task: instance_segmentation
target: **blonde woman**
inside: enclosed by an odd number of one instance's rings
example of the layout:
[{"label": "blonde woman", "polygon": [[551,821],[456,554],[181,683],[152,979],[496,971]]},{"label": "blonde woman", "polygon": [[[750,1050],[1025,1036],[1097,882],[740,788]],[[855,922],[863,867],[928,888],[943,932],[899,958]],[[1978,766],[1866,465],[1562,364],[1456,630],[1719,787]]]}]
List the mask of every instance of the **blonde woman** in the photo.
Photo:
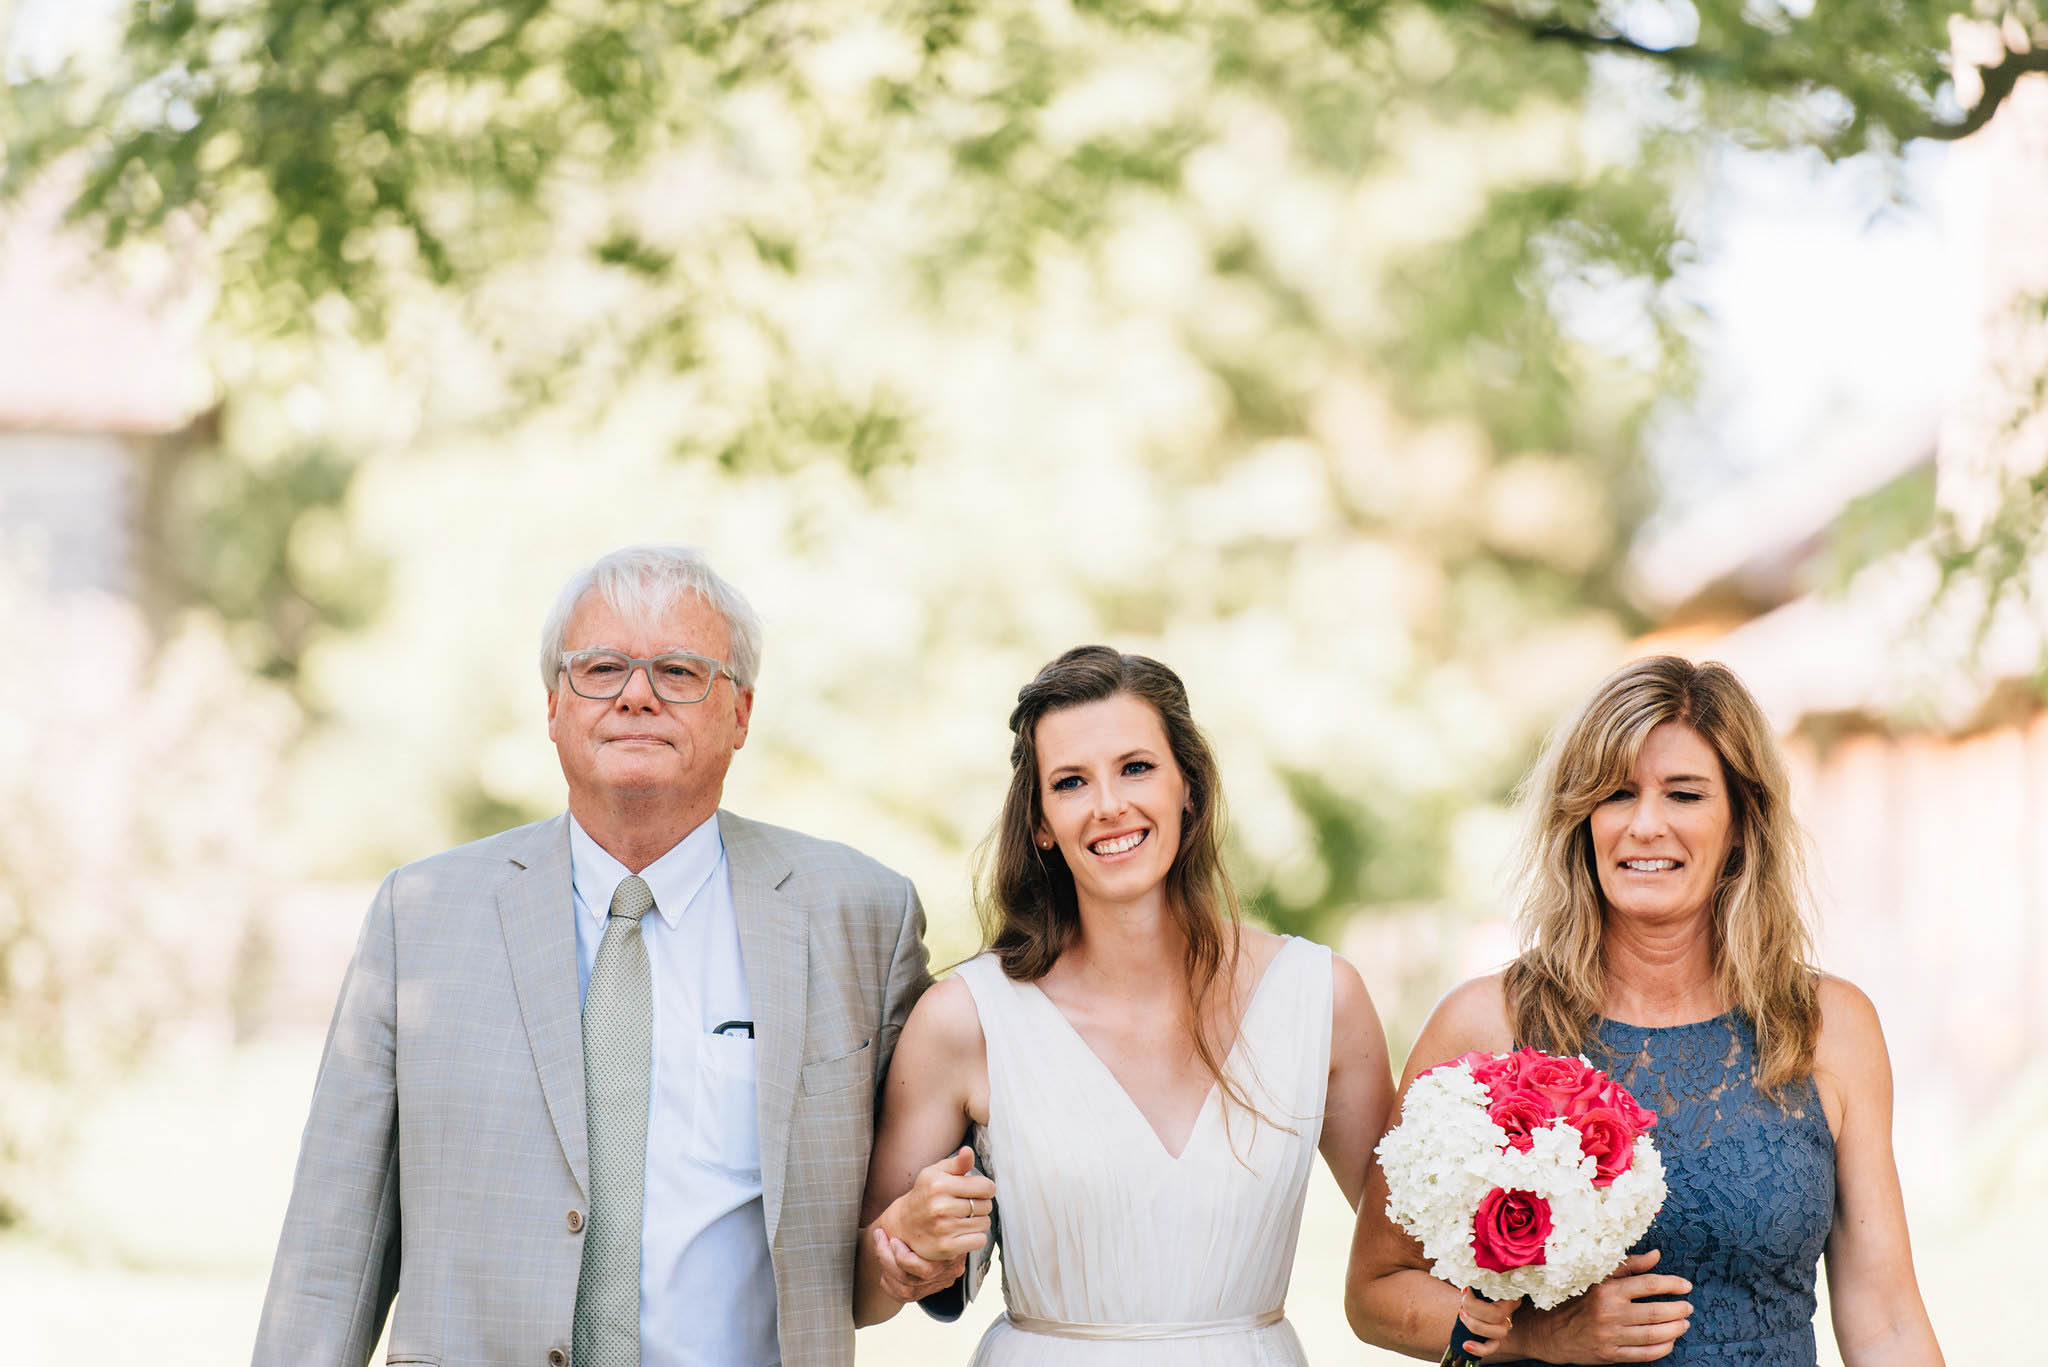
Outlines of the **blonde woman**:
[{"label": "blonde woman", "polygon": [[1520,885],[1523,951],[1502,973],[1466,982],[1443,999],[1416,1042],[1402,1080],[1466,1052],[1528,1046],[1588,1056],[1653,1109],[1671,1193],[1649,1234],[1609,1280],[1552,1311],[1481,1303],[1428,1276],[1416,1245],[1385,1218],[1386,1186],[1375,1167],[1360,1212],[1346,1290],[1349,1317],[1362,1339],[1414,1355],[1437,1357],[1460,1313],[1474,1336],[1460,1346],[1491,1361],[1713,1363],[1715,1367],[1812,1367],[1816,1268],[1825,1253],[1834,1332],[1845,1367],[1927,1367],[1942,1361],[1914,1276],[1890,1133],[1892,1078],[1876,1013],[1860,990],[1811,966],[1800,833],[1788,808],[1788,779],[1770,729],[1754,698],[1726,667],[1665,656],[1639,660],[1613,674],[1553,740],[1524,792],[1529,824]]}]

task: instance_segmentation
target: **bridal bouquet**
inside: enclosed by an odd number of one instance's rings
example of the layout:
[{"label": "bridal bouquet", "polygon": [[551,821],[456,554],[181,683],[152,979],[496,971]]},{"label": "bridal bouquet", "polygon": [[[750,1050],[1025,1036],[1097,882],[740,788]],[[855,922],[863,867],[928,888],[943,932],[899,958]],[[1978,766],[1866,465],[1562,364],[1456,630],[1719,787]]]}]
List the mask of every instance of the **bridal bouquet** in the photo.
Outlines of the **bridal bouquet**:
[{"label": "bridal bouquet", "polygon": [[[1658,1119],[1613,1079],[1578,1057],[1557,1057],[1526,1048],[1507,1055],[1472,1053],[1419,1074],[1406,1094],[1402,1121],[1376,1148],[1389,1188],[1388,1215],[1421,1244],[1435,1276],[1494,1300],[1524,1296],[1538,1308],[1549,1309],[1605,1279],[1649,1228],[1667,1193],[1661,1161],[1647,1133]],[[1462,1324],[1445,1362],[1464,1362]]]}]

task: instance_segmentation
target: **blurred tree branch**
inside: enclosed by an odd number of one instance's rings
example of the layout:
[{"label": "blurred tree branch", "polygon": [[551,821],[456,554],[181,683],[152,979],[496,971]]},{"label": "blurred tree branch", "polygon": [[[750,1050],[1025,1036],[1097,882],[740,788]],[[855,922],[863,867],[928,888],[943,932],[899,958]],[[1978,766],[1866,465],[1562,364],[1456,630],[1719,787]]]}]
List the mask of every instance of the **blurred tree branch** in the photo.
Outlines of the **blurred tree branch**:
[{"label": "blurred tree branch", "polygon": [[1958,140],[1970,136],[1985,126],[2010,95],[2019,80],[2029,73],[2048,73],[2048,45],[2038,45],[2019,51],[2008,49],[1997,63],[1979,69],[1984,93],[1959,121],[1932,125],[1918,136],[1939,140]]},{"label": "blurred tree branch", "polygon": [[[1811,6],[1796,14],[1783,8],[1708,2],[1686,7],[1696,16],[1697,41],[1656,42],[1633,36],[1611,7],[1578,3],[1540,8],[1481,2],[1474,9],[1505,30],[1590,53],[1622,54],[1701,81],[1780,96],[1834,95],[1846,104],[1852,115],[1816,141],[1833,156],[1864,150],[1874,129],[1898,143],[1918,138],[1952,141],[1969,136],[1989,122],[2024,74],[2048,71],[2048,33],[2034,4],[2005,5],[1990,11],[1966,5]],[[1936,113],[1939,98],[1952,83],[1951,21],[1966,21],[1997,29],[2005,36],[1999,60],[1977,66],[1982,95],[1957,118]],[[1646,11],[1674,23],[1673,8]],[[1624,12],[1638,20],[1646,10]]]}]

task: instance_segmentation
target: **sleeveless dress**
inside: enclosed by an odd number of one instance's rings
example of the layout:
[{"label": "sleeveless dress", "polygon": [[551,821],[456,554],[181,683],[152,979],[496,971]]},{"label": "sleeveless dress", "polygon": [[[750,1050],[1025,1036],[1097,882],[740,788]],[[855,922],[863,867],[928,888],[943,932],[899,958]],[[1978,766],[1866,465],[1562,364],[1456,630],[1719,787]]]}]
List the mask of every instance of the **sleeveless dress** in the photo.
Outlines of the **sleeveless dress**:
[{"label": "sleeveless dress", "polygon": [[1815,1269],[1831,1229],[1835,1191],[1835,1146],[1812,1079],[1789,1085],[1782,1107],[1754,1089],[1755,1032],[1741,1012],[1730,1012],[1709,1021],[1671,1027],[1641,1027],[1602,1019],[1585,1057],[1615,1077],[1660,1118],[1653,1134],[1665,1167],[1670,1195],[1637,1250],[1660,1249],[1662,1256],[1654,1272],[1686,1276],[1694,1285],[1690,1327],[1663,1362],[1671,1367],[1710,1363],[1718,1367],[1814,1367]]},{"label": "sleeveless dress", "polygon": [[972,1367],[1303,1367],[1307,1359],[1282,1310],[1299,1230],[1305,1191],[1322,1126],[1331,1039],[1332,969],[1326,947],[1289,937],[1270,962],[1247,1007],[1225,1068],[1267,1120],[1257,1121],[1211,1088],[1180,1156],[1173,1156],[1111,1073],[1038,986],[1010,981],[992,955],[982,955],[957,969],[973,994],[987,1046],[990,1119],[978,1148],[995,1183],[1006,1313],[989,1326]]}]

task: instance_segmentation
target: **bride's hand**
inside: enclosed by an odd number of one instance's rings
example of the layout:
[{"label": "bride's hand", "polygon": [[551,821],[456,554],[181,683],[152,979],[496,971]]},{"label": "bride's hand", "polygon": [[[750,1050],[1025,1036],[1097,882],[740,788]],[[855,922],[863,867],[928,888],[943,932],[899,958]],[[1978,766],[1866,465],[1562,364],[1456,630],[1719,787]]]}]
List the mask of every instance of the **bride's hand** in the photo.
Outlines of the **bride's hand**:
[{"label": "bride's hand", "polygon": [[924,1262],[935,1265],[946,1264],[986,1245],[996,1187],[992,1179],[973,1173],[974,1151],[964,1145],[952,1155],[919,1171],[912,1187],[889,1206],[876,1223]]}]

